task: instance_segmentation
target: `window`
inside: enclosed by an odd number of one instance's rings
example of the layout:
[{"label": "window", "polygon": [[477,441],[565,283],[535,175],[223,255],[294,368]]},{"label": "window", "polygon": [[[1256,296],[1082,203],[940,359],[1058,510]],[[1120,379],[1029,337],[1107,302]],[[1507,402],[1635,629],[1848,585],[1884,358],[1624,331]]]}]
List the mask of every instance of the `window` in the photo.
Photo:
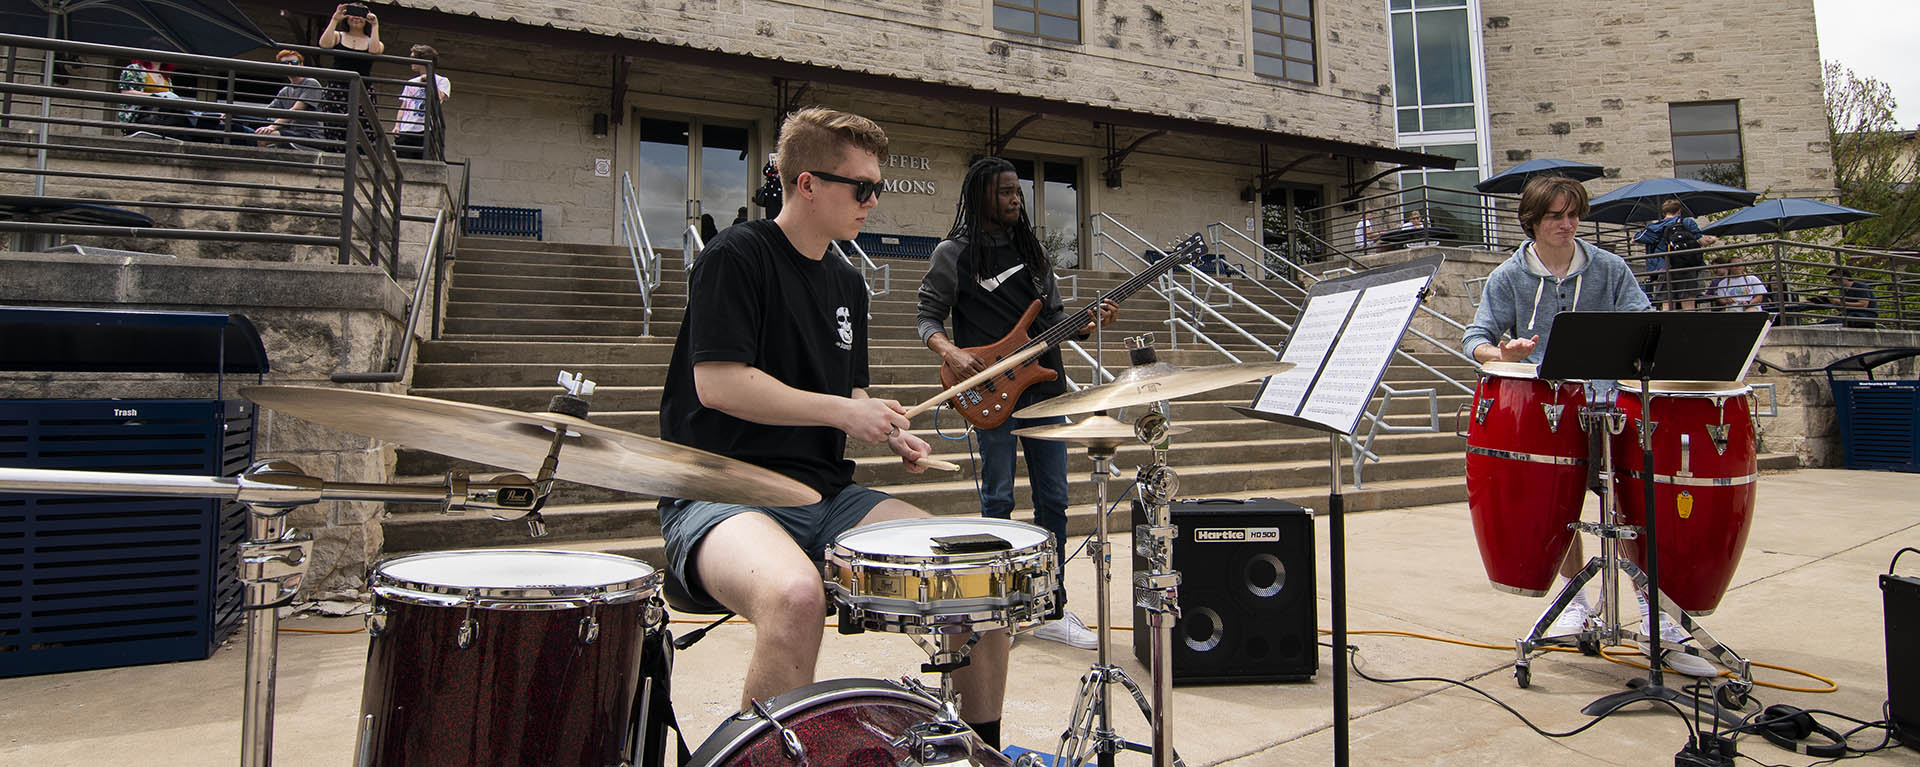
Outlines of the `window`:
[{"label": "window", "polygon": [[[1487,203],[1472,186],[1481,180],[1478,145],[1473,143],[1402,146],[1407,149],[1454,158],[1458,163],[1452,171],[1434,170],[1409,171],[1400,173],[1402,215],[1408,210],[1422,210],[1429,223],[1449,230],[1461,242],[1493,244],[1493,240],[1485,239],[1490,212],[1482,209]],[[1384,222],[1389,229],[1399,226],[1399,222]]]},{"label": "window", "polygon": [[1670,103],[1670,119],[1675,177],[1701,180],[1742,188],[1745,183],[1737,101]]},{"label": "window", "polygon": [[[1008,156],[1020,181],[1028,215],[1049,258],[1057,267],[1076,268],[1080,266],[1080,234],[1078,226],[1081,203],[1079,191],[1080,160],[1053,158],[1034,159]],[[1034,183],[1037,170],[1042,182],[1037,189]]]},{"label": "window", "polygon": [[1412,133],[1475,129],[1475,94],[1472,27],[1466,0],[1394,0],[1390,10],[1398,129],[1400,133]]},{"label": "window", "polygon": [[1255,73],[1307,84],[1317,84],[1313,26],[1313,0],[1252,0],[1252,31]]},{"label": "window", "polygon": [[1005,31],[1035,35],[1046,39],[1077,43],[1081,41],[1079,0],[993,0],[993,27]]}]

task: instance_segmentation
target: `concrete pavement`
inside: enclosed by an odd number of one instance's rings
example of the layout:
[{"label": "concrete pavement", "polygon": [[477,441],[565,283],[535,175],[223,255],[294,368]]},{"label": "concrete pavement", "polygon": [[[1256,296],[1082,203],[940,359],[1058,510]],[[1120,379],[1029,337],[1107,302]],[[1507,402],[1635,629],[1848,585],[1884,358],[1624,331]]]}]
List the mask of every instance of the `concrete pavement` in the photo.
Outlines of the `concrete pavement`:
[{"label": "concrete pavement", "polygon": [[[1836,680],[1838,692],[1817,694],[1758,688],[1755,698],[1878,720],[1887,693],[1881,597],[1875,578],[1900,546],[1920,545],[1920,475],[1806,469],[1763,477],[1753,532],[1732,588],[1718,612],[1702,621],[1714,635],[1752,660],[1810,670]],[[210,660],[0,680],[0,764],[54,767],[114,762],[219,766],[237,761],[244,649],[237,638]],[[1478,695],[1437,683],[1375,684],[1351,675],[1353,764],[1669,765],[1687,737],[1684,720],[1662,709],[1638,705],[1572,738],[1546,739]],[[1506,645],[1527,628],[1545,602],[1495,592],[1486,585],[1464,503],[1349,515],[1347,522],[1350,628],[1395,630]],[[1175,743],[1189,765],[1325,764],[1331,762],[1331,650],[1323,647],[1320,674],[1308,684],[1177,687],[1173,705]],[[1548,730],[1570,730],[1589,721],[1578,708],[1645,672],[1599,658],[1557,653],[1535,658],[1531,689],[1517,690],[1511,677],[1512,653],[1395,636],[1355,635],[1363,670],[1386,677],[1431,676],[1471,681]],[[367,636],[288,632],[282,634],[275,761],[283,765],[351,765]],[[1065,724],[1076,687],[1095,653],[1023,638],[1015,645],[1003,740],[1050,752]],[[752,638],[751,626],[730,624],[678,656],[675,703],[688,731],[701,738],[733,711]],[[871,633],[847,638],[828,631],[817,677],[896,677],[913,671],[925,656],[905,637]],[[1076,608],[1091,622],[1092,566],[1082,557],[1067,567]],[[1804,765],[1814,761],[1749,736],[1741,740],[1741,752],[1769,764]],[[1328,626],[1327,520],[1318,520],[1321,626]],[[1147,740],[1146,723],[1124,699],[1114,710],[1123,736]],[[1128,634],[1117,632],[1115,658],[1144,684],[1147,672],[1132,660]],[[1896,748],[1861,764],[1920,765],[1920,752]],[[360,619],[293,619],[283,626],[356,630]],[[1114,582],[1117,622],[1131,623],[1125,573]],[[1758,681],[1818,687],[1812,680],[1761,668]],[[1901,570],[1920,574],[1920,558],[1909,556]],[[1146,757],[1122,754],[1120,764],[1145,765]]]}]

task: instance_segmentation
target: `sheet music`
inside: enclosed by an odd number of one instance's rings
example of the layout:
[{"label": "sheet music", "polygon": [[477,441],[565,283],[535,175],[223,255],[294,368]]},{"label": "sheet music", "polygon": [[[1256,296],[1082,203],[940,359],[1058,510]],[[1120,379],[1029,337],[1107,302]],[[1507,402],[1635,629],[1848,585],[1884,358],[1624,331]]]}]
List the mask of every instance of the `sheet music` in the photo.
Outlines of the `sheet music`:
[{"label": "sheet music", "polygon": [[1294,329],[1280,361],[1296,363],[1297,367],[1271,378],[1254,405],[1257,410],[1287,415],[1299,415],[1309,387],[1320,370],[1360,290],[1323,296],[1308,302]]},{"label": "sheet music", "polygon": [[1373,286],[1359,292],[1352,316],[1327,361],[1299,417],[1336,427],[1350,434],[1371,397],[1429,279],[1423,277]]}]

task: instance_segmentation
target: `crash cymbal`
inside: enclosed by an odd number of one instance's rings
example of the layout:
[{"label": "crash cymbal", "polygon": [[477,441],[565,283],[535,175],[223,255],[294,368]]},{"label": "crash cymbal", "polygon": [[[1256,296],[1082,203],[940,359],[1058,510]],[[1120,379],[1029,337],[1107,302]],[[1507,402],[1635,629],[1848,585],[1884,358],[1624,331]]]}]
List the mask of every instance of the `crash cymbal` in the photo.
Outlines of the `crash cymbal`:
[{"label": "crash cymbal", "polygon": [[[1089,447],[1110,449],[1139,442],[1134,426],[1105,415],[1089,416],[1076,423],[1054,424],[1027,427],[1015,430],[1013,435],[1052,441],[1073,443]],[[1189,427],[1166,426],[1166,435],[1170,436],[1190,432]]]},{"label": "crash cymbal", "polygon": [[356,390],[293,386],[243,386],[241,395],[276,412],[356,434],[533,475],[547,456],[555,429],[565,428],[568,435],[558,455],[555,478],[641,494],[764,506],[793,506],[819,502],[817,492],[776,472],[702,450],[594,424],[589,421],[556,413],[528,412],[436,399]]},{"label": "crash cymbal", "polygon": [[1127,369],[1113,382],[1057,396],[1014,412],[1014,418],[1039,418],[1096,412],[1185,397],[1279,374],[1295,367],[1295,363],[1276,362],[1236,363],[1193,368],[1179,368],[1159,362]]}]

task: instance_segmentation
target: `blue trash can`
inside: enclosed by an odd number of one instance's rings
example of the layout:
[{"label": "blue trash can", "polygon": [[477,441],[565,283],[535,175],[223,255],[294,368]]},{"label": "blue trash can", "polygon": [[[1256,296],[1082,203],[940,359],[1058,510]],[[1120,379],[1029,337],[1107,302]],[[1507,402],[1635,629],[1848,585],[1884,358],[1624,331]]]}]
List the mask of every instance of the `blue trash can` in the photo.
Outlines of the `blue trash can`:
[{"label": "blue trash can", "polygon": [[[1901,348],[1872,351],[1841,359],[1827,366],[1826,371],[1834,399],[1836,416],[1843,444],[1845,468],[1920,473],[1920,379],[1875,379],[1874,370],[1888,364],[1920,355],[1920,348]],[[1836,374],[1859,374],[1865,377],[1844,377]]]}]

